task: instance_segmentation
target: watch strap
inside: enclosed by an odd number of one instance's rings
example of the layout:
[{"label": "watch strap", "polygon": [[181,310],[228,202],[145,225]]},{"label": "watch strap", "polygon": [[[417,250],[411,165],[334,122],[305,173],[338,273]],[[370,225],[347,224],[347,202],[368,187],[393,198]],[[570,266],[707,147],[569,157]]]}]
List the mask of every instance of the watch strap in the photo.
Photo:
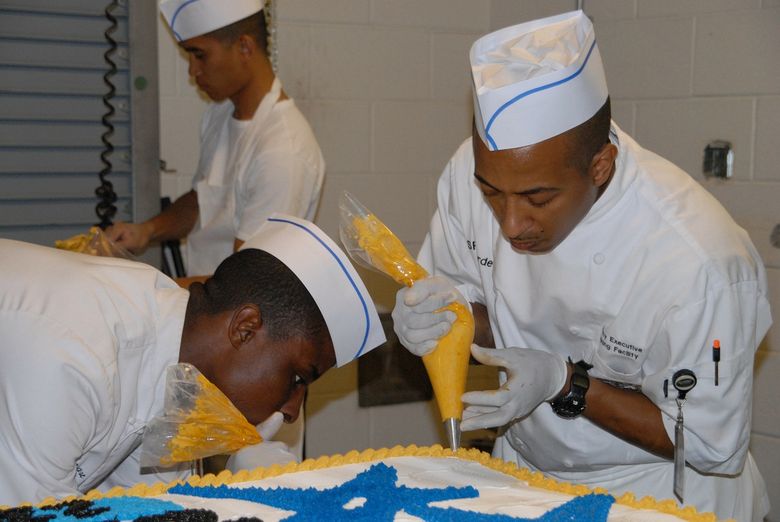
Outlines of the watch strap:
[{"label": "watch strap", "polygon": [[588,370],[593,366],[581,360],[574,364],[569,356],[568,363],[572,365],[572,372],[569,382],[569,389],[565,394],[561,394],[550,402],[552,409],[558,416],[569,419],[574,418],[582,414],[586,407],[586,402],[585,395],[589,387],[590,382],[588,374]]}]

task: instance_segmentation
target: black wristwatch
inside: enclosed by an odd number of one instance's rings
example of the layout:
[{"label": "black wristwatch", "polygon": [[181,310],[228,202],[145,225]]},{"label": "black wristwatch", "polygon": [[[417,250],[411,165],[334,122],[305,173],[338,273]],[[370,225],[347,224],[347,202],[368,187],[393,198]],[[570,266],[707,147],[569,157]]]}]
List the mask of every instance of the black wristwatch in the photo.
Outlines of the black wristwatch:
[{"label": "black wristwatch", "polygon": [[573,371],[570,380],[568,392],[564,395],[560,395],[550,402],[552,408],[555,413],[562,418],[571,419],[576,417],[583,413],[586,407],[586,400],[585,395],[589,387],[589,380],[588,371],[593,366],[582,361],[573,363],[569,356],[568,361],[572,366]]}]

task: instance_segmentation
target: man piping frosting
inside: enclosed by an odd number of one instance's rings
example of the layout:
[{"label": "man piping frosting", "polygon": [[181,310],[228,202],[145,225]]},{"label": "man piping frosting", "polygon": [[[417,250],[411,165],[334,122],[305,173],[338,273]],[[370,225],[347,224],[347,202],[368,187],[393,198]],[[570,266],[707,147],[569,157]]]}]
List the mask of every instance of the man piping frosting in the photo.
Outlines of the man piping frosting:
[{"label": "man piping frosting", "polygon": [[[205,283],[196,282],[187,291],[150,265],[119,259],[84,255],[10,240],[0,240],[0,414],[0,506],[86,493],[91,488],[129,487],[139,482],[171,481],[189,474],[187,470],[141,474],[141,442],[147,424],[161,413],[164,404],[166,370],[171,364],[190,363],[215,385],[266,438],[273,435],[263,431],[283,417],[290,423],[297,417],[307,386],[334,365],[342,366],[384,342],[384,334],[377,312],[358,274],[338,246],[311,222],[275,213],[241,249],[227,258]],[[291,460],[292,456],[274,443],[263,442],[237,452],[235,469]]]},{"label": "man piping frosting", "polygon": [[[476,41],[471,50],[475,116],[474,133],[454,154],[438,183],[438,209],[418,259],[434,275],[398,293],[393,315],[400,340],[414,353],[424,355],[450,326],[454,313],[435,311],[454,299],[470,303],[477,320],[475,359],[502,368],[499,390],[465,393],[464,430],[502,426],[494,455],[544,472],[562,480],[658,498],[674,497],[674,441],[678,394],[670,382],[677,370],[691,370],[699,380],[684,404],[685,502],[725,519],[760,520],[769,510],[764,483],[748,451],[754,352],[771,324],[765,270],[751,241],[713,197],[682,170],[640,146],[611,120],[607,85],[591,22],[580,10],[499,30]],[[719,382],[714,382],[713,340],[720,340]]]}]

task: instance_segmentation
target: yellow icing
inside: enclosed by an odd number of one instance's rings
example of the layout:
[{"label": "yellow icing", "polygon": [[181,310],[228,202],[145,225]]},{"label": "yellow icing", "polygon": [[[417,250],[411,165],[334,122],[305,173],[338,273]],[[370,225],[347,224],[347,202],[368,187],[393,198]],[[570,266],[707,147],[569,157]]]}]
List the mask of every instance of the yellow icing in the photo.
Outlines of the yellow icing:
[{"label": "yellow icing", "polygon": [[[83,234],[78,234],[62,240],[55,240],[55,248],[94,255],[98,255],[98,250],[90,245],[93,238],[99,234],[99,227],[91,227],[87,233]],[[99,237],[104,241],[107,241],[101,236]],[[107,251],[111,251],[109,246]]]},{"label": "yellow icing", "polygon": [[[474,336],[474,319],[467,307],[457,301],[444,308],[453,311],[456,315],[456,319],[448,333],[439,340],[435,349],[422,358],[434,391],[442,420],[450,418],[461,419],[463,408],[461,396],[465,392],[471,344]],[[367,216],[354,218],[352,223],[357,237],[358,244],[368,256],[373,266],[388,275],[398,283],[410,286],[429,275],[425,269],[417,263],[400,240],[372,213]]]},{"label": "yellow icing", "polygon": [[257,431],[223,393],[202,374],[197,374],[197,380],[201,387],[192,410],[178,427],[177,434],[168,442],[169,455],[160,459],[163,465],[190,461],[219,453],[231,453],[248,445],[256,444],[262,441]]},{"label": "yellow icing", "polygon": [[[226,470],[217,475],[191,476],[185,481],[193,487],[226,485],[261,480],[291,473],[331,468],[348,464],[367,463],[397,457],[457,458],[476,462],[488,468],[520,480],[533,487],[575,496],[597,493],[608,494],[603,488],[595,488],[558,481],[538,472],[519,467],[514,463],[494,458],[489,454],[479,450],[459,448],[456,452],[438,445],[423,447],[412,445],[405,447],[399,445],[391,448],[369,449],[359,452],[353,450],[344,455],[323,456],[316,459],[308,459],[300,463],[291,462],[285,465],[275,465],[250,471],[242,470],[234,474]],[[682,508],[673,500],[657,500],[649,495],[638,500],[631,492],[615,498],[615,503],[637,509],[653,510],[672,515],[689,522],[718,522],[713,513],[700,513],[692,506]],[[140,483],[127,489],[113,488],[107,493],[92,490],[80,498],[94,500],[103,497],[129,496],[144,497],[158,496],[185,482],[177,480],[166,484],[162,483],[151,485]],[[37,505],[41,507],[78,498],[72,496],[65,499],[48,498]]]}]

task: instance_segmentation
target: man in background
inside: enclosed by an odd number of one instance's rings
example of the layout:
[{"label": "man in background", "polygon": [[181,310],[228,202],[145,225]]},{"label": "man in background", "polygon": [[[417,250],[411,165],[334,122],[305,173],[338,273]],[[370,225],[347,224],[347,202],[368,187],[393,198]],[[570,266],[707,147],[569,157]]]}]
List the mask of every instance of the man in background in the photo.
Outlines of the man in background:
[{"label": "man in background", "polygon": [[274,211],[313,220],[318,206],[325,166],[320,149],[308,123],[290,98],[285,93],[271,66],[267,48],[268,35],[263,0],[161,0],[160,9],[179,45],[188,55],[190,77],[213,102],[202,117],[200,158],[192,189],[160,214],[142,223],[118,223],[107,230],[108,238],[136,254],[143,252],[151,243],[186,238],[187,274],[191,276],[212,274],[220,262],[240,247]]}]

